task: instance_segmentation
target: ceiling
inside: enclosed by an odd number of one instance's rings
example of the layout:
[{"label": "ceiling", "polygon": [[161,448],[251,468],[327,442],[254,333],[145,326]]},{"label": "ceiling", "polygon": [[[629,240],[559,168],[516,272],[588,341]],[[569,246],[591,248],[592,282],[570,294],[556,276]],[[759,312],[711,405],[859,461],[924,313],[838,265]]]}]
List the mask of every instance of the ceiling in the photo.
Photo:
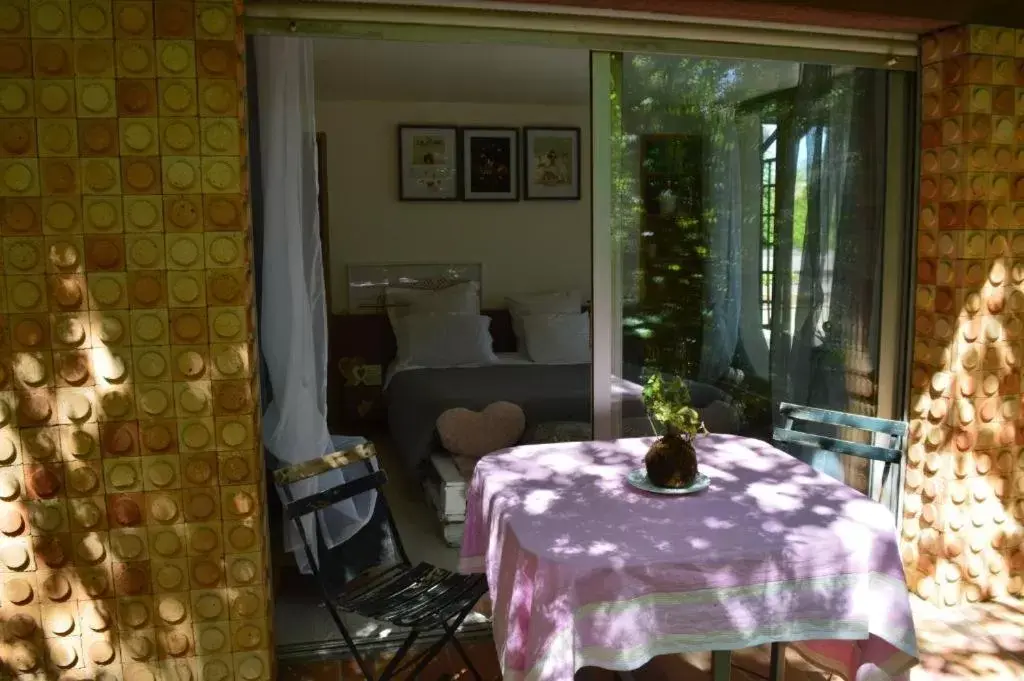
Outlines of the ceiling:
[{"label": "ceiling", "polygon": [[317,38],[314,46],[315,70],[318,98],[324,100],[428,101],[441,102],[524,103],[555,105],[589,105],[589,51],[528,46],[481,44],[439,44],[329,38]]}]

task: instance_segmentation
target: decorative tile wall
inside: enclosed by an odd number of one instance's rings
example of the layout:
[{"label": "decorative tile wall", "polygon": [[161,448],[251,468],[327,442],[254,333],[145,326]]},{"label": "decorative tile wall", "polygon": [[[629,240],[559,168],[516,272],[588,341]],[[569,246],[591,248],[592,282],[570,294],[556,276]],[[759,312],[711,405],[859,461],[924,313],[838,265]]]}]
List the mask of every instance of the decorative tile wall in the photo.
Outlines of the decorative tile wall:
[{"label": "decorative tile wall", "polygon": [[1024,354],[1024,31],[971,25],[925,37],[922,42],[922,112],[915,340],[912,381],[912,427],[905,484],[906,502],[903,523],[904,563],[914,591],[926,600],[947,606],[1004,594],[1024,595],[1024,453],[1021,373]]},{"label": "decorative tile wall", "polygon": [[221,1],[141,0],[1,0],[0,5],[0,238],[3,276],[0,297],[0,658],[4,673],[57,679],[260,681],[270,676],[256,415],[245,140],[243,47],[239,5]]}]

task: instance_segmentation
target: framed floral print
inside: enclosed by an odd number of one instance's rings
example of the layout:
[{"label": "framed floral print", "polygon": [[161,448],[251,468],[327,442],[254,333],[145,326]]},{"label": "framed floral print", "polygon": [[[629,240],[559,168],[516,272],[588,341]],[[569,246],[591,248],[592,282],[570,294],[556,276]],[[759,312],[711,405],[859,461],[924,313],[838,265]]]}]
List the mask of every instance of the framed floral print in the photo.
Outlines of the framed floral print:
[{"label": "framed floral print", "polygon": [[580,200],[581,167],[580,152],[580,129],[569,127],[525,127],[524,132],[524,192],[526,200]]},{"label": "framed floral print", "polygon": [[458,128],[452,126],[427,126],[399,125],[399,199],[406,201],[455,201],[459,196]]},{"label": "framed floral print", "polygon": [[519,134],[516,128],[461,128],[463,200],[468,201],[517,201],[519,197],[520,170],[519,165]]}]

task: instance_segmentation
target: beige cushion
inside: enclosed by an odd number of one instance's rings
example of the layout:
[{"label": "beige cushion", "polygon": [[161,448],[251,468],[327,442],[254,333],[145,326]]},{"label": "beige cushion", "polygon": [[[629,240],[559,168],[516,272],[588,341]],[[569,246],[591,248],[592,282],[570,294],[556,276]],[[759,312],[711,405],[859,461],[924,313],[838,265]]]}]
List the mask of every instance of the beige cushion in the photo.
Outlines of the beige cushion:
[{"label": "beige cushion", "polygon": [[463,408],[448,409],[437,418],[436,427],[444,448],[453,454],[474,457],[481,457],[491,452],[515,445],[522,435],[525,428],[525,416],[523,411],[518,405],[508,402],[494,402],[478,412]]}]

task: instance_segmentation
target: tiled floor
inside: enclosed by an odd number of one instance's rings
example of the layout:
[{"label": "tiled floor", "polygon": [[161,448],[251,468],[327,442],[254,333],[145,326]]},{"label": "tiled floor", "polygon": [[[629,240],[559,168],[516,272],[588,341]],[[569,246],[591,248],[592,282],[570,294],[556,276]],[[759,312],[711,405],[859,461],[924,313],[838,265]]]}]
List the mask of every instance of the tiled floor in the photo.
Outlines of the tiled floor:
[{"label": "tiled floor", "polygon": [[[1021,681],[1024,677],[1024,603],[1005,601],[949,610],[938,610],[921,603],[915,603],[915,615],[922,663],[910,673],[910,681]],[[710,655],[694,654],[658,658],[632,674],[637,681],[704,681],[710,678]],[[279,676],[281,681],[359,681],[364,678],[351,660],[282,665]],[[766,648],[737,651],[733,658],[733,681],[759,681],[767,677],[768,655]],[[471,679],[457,655],[450,647],[418,678],[423,681],[464,680]],[[466,645],[474,663],[488,681],[499,681],[500,674],[492,642],[478,641]],[[828,681],[828,675],[815,670],[790,650],[787,667],[787,681]],[[608,672],[586,670],[577,675],[577,681],[612,681],[615,676]],[[375,662],[382,669],[387,660],[378,658]]]}]

